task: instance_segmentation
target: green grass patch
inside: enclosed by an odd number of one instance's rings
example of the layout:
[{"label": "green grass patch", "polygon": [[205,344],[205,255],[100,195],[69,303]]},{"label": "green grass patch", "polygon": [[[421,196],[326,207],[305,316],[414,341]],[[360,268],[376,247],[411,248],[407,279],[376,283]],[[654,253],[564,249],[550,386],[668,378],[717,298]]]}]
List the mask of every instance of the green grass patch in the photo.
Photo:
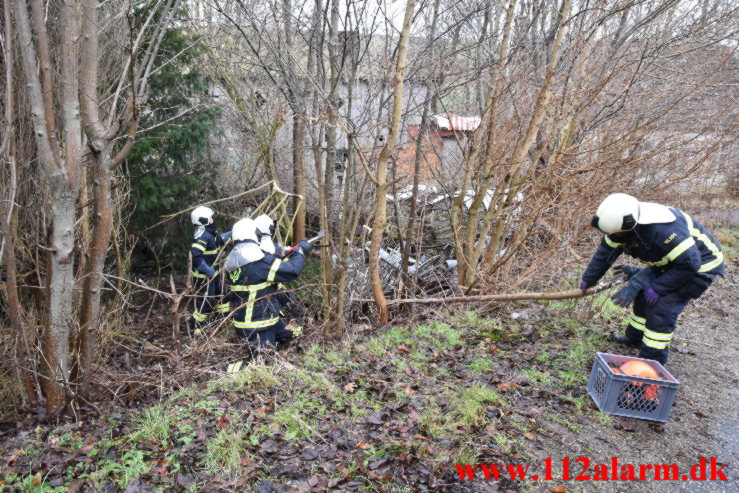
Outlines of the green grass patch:
[{"label": "green grass patch", "polygon": [[[421,425],[431,437],[438,438],[451,434],[459,427],[474,427],[483,425],[488,421],[487,412],[487,406],[502,406],[507,405],[507,400],[496,391],[479,383],[475,383],[474,385],[455,395],[450,399],[448,409],[442,410],[436,401],[431,401],[423,410],[420,420]],[[450,394],[451,388],[445,394]]]},{"label": "green grass patch", "polygon": [[289,441],[312,436],[317,426],[317,420],[327,414],[328,410],[325,404],[313,394],[302,392],[295,395],[291,401],[279,404],[272,417],[272,427],[281,428],[284,432],[284,438]]},{"label": "green grass patch", "polygon": [[146,457],[146,452],[136,449],[131,449],[123,452],[119,460],[105,460],[99,465],[99,469],[90,476],[101,484],[110,481],[121,490],[125,490],[132,478],[139,477],[150,472],[151,467]]},{"label": "green grass patch", "polygon": [[205,454],[202,461],[202,466],[205,471],[212,474],[224,471],[228,473],[237,473],[241,468],[241,462],[246,450],[246,443],[244,432],[234,427],[228,427],[221,430],[207,442]]},{"label": "green grass patch", "polygon": [[177,413],[171,409],[167,409],[164,405],[158,405],[146,409],[137,417],[133,421],[133,431],[130,437],[132,441],[162,442],[163,443],[168,441],[173,419]]},{"label": "green grass patch", "polygon": [[471,372],[478,375],[483,374],[491,370],[493,365],[492,361],[489,358],[484,357],[480,358],[475,358],[467,365]]},{"label": "green grass patch", "polygon": [[549,413],[547,416],[548,419],[561,425],[576,433],[582,430],[582,425],[560,417],[554,414]]},{"label": "green grass patch", "polygon": [[538,369],[532,368],[528,368],[521,371],[522,375],[532,381],[532,383],[547,386],[553,385],[553,378],[550,372],[544,371]]}]

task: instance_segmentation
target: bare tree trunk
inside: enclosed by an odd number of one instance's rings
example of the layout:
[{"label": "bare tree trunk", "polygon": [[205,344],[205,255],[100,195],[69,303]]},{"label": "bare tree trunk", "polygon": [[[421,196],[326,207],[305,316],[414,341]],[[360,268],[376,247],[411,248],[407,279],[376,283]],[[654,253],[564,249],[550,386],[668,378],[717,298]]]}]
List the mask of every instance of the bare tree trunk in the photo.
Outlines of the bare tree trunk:
[{"label": "bare tree trunk", "polygon": [[78,369],[73,375],[74,380],[83,383],[83,389],[86,385],[85,375],[90,369],[95,351],[96,339],[96,332],[100,324],[102,284],[105,261],[110,243],[113,225],[113,214],[112,205],[110,143],[106,141],[99,141],[96,147],[98,151],[94,153],[94,174],[92,191],[94,196],[91,242],[89,246],[83,285],[83,296],[81,301],[79,345],[78,350]]},{"label": "bare tree trunk", "polygon": [[36,387],[32,371],[31,348],[22,322],[21,307],[18,290],[15,250],[15,223],[14,216],[17,185],[16,163],[13,154],[13,144],[15,137],[14,79],[13,75],[14,55],[11,4],[10,0],[3,1],[4,31],[5,99],[5,128],[0,141],[0,162],[6,161],[8,165],[8,179],[6,195],[2,197],[3,203],[0,207],[0,227],[4,233],[0,250],[0,259],[4,252],[6,276],[6,286],[8,313],[14,341],[18,380],[24,389],[27,404],[34,408],[37,404]]},{"label": "bare tree trunk", "polygon": [[[429,113],[432,102],[435,97],[435,77],[432,76],[428,87],[423,109],[420,127],[418,132],[414,160],[414,171],[409,216],[406,228],[401,261],[401,296],[410,284],[408,273],[410,252],[414,237],[415,223],[417,212],[420,166],[421,160],[424,156],[423,145],[428,134],[429,124]],[[439,12],[440,0],[435,0],[431,24],[428,37],[430,45],[430,64],[435,67],[435,53],[434,49],[436,26]],[[433,74],[437,73],[434,68]]]},{"label": "bare tree trunk", "polygon": [[[331,0],[331,12],[330,16],[328,49],[330,70],[328,104],[328,121],[326,129],[326,149],[324,175],[324,208],[322,212],[325,216],[326,243],[330,244],[333,234],[332,228],[333,224],[334,180],[336,157],[337,129],[338,116],[337,109],[337,93],[340,74],[338,40],[339,0]],[[334,282],[332,270],[332,249],[322,249],[321,254],[322,304],[323,318],[331,324],[334,314],[332,309],[334,289]]]},{"label": "bare tree trunk", "polygon": [[[471,285],[477,266],[477,257],[475,257],[476,243],[483,246],[485,238],[483,234],[478,235],[478,225],[480,212],[488,193],[489,185],[492,177],[491,172],[494,158],[492,154],[498,111],[498,107],[502,91],[500,83],[507,61],[516,1],[512,0],[508,5],[504,27],[503,38],[498,48],[498,59],[494,69],[486,110],[487,128],[487,135],[482,138],[482,132],[476,136],[478,143],[482,143],[484,138],[485,153],[482,159],[482,168],[479,173],[479,180],[473,200],[469,207],[464,237],[458,245],[458,258],[463,257],[463,261],[458,263],[458,272],[460,284],[467,287]],[[478,150],[472,149],[467,166],[473,167],[477,165]],[[457,215],[461,215],[462,200],[456,204]],[[465,187],[461,192],[460,196],[463,200],[468,191]],[[489,209],[493,206],[491,202]]]},{"label": "bare tree trunk", "polygon": [[[306,237],[306,215],[305,202],[306,198],[305,177],[303,154],[303,102],[300,98],[304,96],[301,83],[297,81],[298,88],[288,85],[288,101],[291,107],[293,114],[292,143],[293,147],[293,177],[294,185],[293,208],[294,220],[292,226],[292,237],[296,242]],[[285,45],[288,52],[292,53],[294,48],[293,41],[292,0],[284,0],[283,8],[284,12]]]},{"label": "bare tree trunk", "polygon": [[[26,0],[15,1],[17,31],[36,141],[40,162],[47,175],[50,187],[51,219],[51,245],[49,258],[48,287],[48,324],[42,333],[41,344],[43,353],[41,386],[46,400],[47,419],[52,419],[62,412],[66,404],[68,375],[69,337],[73,316],[75,203],[79,186],[80,163],[79,146],[80,132],[79,117],[76,111],[78,90],[76,72],[77,51],[74,37],[65,38],[62,50],[65,54],[62,78],[62,107],[65,138],[65,153],[64,160],[58,150],[56,139],[48,130],[55,131],[55,119],[52,86],[44,94],[41,87],[52,82],[45,74],[50,65],[41,0],[33,0],[34,23],[39,44],[38,50],[34,49],[30,27]],[[72,31],[77,27],[75,6],[64,5],[60,13],[63,34]],[[39,64],[42,69],[39,77]]]},{"label": "bare tree trunk", "polygon": [[294,185],[293,210],[295,216],[293,226],[292,237],[296,242],[306,237],[306,213],[305,202],[306,198],[305,173],[303,155],[303,115],[298,112],[296,106],[293,109],[293,163]]},{"label": "bare tree trunk", "polygon": [[380,152],[376,169],[375,181],[375,197],[376,203],[369,258],[369,272],[372,292],[378,312],[378,321],[381,326],[388,323],[388,308],[381,281],[379,255],[382,239],[387,222],[386,212],[387,208],[387,167],[390,156],[396,144],[400,130],[400,123],[403,104],[403,93],[404,77],[412,16],[416,0],[407,0],[403,24],[399,44],[398,55],[395,74],[393,79],[394,89],[394,97],[390,123],[390,130],[387,142]]}]

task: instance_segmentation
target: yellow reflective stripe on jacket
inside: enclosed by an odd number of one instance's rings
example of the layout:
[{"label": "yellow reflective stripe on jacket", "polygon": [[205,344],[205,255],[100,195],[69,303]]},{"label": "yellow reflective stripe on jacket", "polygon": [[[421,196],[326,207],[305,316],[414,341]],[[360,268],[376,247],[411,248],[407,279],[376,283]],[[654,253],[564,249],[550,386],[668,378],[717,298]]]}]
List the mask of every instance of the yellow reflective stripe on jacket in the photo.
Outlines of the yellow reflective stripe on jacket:
[{"label": "yellow reflective stripe on jacket", "polygon": [[674,260],[691,247],[695,245],[695,240],[691,237],[684,240],[676,246],[666,255],[661,259],[657,261],[650,262],[645,260],[644,263],[650,266],[663,266]]},{"label": "yellow reflective stripe on jacket", "polygon": [[271,326],[275,324],[280,320],[276,317],[271,318],[266,320],[254,321],[246,321],[242,322],[234,320],[234,327],[239,328],[250,329],[263,328]]},{"label": "yellow reflective stripe on jacket", "polygon": [[207,317],[207,314],[204,314],[196,310],[196,311],[193,312],[192,316],[195,320],[199,322],[203,322]]},{"label": "yellow reflective stripe on jacket", "polygon": [[225,313],[229,312],[230,308],[230,302],[225,302],[227,303],[221,303],[217,305],[216,304],[215,310],[220,313]]},{"label": "yellow reflective stripe on jacket", "polygon": [[204,279],[208,277],[204,274],[199,272],[194,271],[193,270],[192,275],[195,278],[199,278]]},{"label": "yellow reflective stripe on jacket", "polygon": [[717,258],[710,262],[702,265],[698,272],[703,273],[708,272],[719,266],[723,263],[723,254],[720,252],[716,254]]},{"label": "yellow reflective stripe on jacket", "polygon": [[202,245],[198,243],[193,243],[192,246],[192,248],[196,248],[204,252],[205,252],[206,249],[205,246]]},{"label": "yellow reflective stripe on jacket", "polygon": [[614,249],[625,245],[625,243],[619,243],[614,241],[610,239],[608,235],[607,234],[604,238],[607,245]]},{"label": "yellow reflective stripe on jacket", "polygon": [[692,237],[684,240],[671,250],[667,255],[668,260],[672,261],[691,247],[695,245],[695,241]]},{"label": "yellow reflective stripe on jacket", "polygon": [[206,255],[213,255],[218,254],[218,253],[220,250],[220,248],[217,248],[213,250],[207,250],[203,252]]},{"label": "yellow reflective stripe on jacket", "polygon": [[232,285],[231,288],[232,291],[258,291],[269,287],[272,283],[265,282],[260,284],[250,285]]},{"label": "yellow reflective stripe on jacket", "polygon": [[692,219],[688,214],[683,212],[683,215],[687,222],[689,231],[692,236],[703,243],[706,247],[716,258],[713,260],[701,266],[698,272],[701,273],[707,272],[717,267],[723,263],[723,254],[716,244],[711,241],[709,237],[696,228],[693,223]]},{"label": "yellow reflective stripe on jacket", "polygon": [[246,308],[245,317],[244,323],[252,321],[254,305],[256,300],[257,290],[249,290],[249,296]]},{"label": "yellow reflective stripe on jacket", "polygon": [[273,262],[267,278],[267,281],[271,283],[274,282],[275,277],[278,270],[282,262],[283,261],[279,259],[275,259]]}]

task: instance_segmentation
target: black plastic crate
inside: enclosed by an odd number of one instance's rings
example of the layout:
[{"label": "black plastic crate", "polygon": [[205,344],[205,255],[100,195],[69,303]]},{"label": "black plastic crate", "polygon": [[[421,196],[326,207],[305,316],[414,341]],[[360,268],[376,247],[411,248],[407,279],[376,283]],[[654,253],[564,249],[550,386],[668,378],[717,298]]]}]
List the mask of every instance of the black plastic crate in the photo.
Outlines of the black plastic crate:
[{"label": "black plastic crate", "polygon": [[[595,358],[587,388],[588,392],[602,412],[617,415],[662,422],[666,422],[670,413],[680,384],[661,364],[655,361],[632,357],[597,352]],[[659,376],[659,380],[626,375],[613,370],[619,368],[626,362],[635,360],[643,362],[651,366]]]}]

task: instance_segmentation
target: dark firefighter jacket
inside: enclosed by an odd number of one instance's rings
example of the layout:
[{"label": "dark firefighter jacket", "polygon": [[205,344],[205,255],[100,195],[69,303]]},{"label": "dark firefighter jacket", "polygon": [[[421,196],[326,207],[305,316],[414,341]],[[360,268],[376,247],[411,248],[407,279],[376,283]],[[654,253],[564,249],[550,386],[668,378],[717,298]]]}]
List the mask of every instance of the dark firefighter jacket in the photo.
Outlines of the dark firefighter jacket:
[{"label": "dark firefighter jacket", "polygon": [[219,252],[225,243],[225,235],[219,235],[216,230],[215,226],[211,224],[205,227],[203,232],[194,241],[191,246],[193,273],[193,277],[200,278],[208,278],[204,272],[208,270],[203,266],[212,267]]},{"label": "dark firefighter jacket", "polygon": [[650,267],[655,276],[652,287],[657,293],[663,295],[675,291],[691,296],[691,284],[702,278],[710,278],[724,274],[723,254],[718,243],[704,227],[685,213],[676,209],[669,208],[677,219],[669,223],[637,225],[635,229],[623,236],[609,235],[605,236],[583,276],[583,280],[589,285],[595,285],[619,256],[623,252],[641,261]]},{"label": "dark firefighter jacket", "polygon": [[305,257],[301,250],[297,250],[284,260],[267,253],[261,260],[248,263],[228,272],[227,279],[231,287],[231,292],[237,297],[234,308],[245,306],[245,313],[242,318],[238,312],[234,319],[235,328],[258,330],[270,327],[278,322],[281,305],[279,298],[280,289],[278,284],[288,282],[297,278],[302,271],[305,263]]}]

